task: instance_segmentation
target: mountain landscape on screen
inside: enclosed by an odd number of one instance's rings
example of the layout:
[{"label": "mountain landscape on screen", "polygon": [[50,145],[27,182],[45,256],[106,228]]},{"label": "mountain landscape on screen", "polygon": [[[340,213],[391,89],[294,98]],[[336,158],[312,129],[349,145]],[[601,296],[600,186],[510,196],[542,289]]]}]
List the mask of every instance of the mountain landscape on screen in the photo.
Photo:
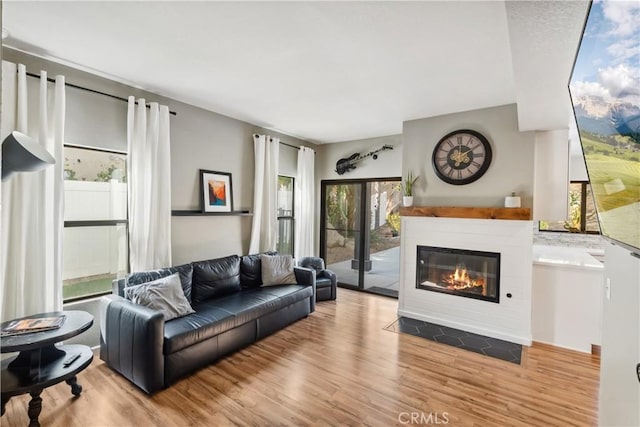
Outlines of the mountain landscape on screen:
[{"label": "mountain landscape on screen", "polygon": [[640,1],[595,1],[591,7],[574,67],[569,88],[588,172],[598,213],[601,231],[606,236],[636,248],[640,248],[640,29],[636,24],[640,18]]}]

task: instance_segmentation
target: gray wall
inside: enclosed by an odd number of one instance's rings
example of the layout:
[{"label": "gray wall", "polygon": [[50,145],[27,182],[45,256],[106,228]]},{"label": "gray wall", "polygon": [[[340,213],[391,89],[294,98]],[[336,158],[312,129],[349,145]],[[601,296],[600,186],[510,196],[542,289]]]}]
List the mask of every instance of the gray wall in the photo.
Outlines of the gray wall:
[{"label": "gray wall", "polygon": [[599,400],[599,426],[640,426],[640,385],[635,373],[636,364],[640,362],[640,259],[631,256],[630,251],[608,242],[605,245],[605,279],[610,281],[610,300],[603,296],[603,321]]},{"label": "gray wall", "polygon": [[[52,77],[59,73],[65,75],[67,82],[122,97],[133,95],[164,104],[177,113],[171,120],[172,209],[182,210],[199,209],[199,168],[232,173],[234,210],[252,210],[253,196],[253,133],[265,133],[279,137],[286,143],[297,146],[304,145],[316,148],[314,144],[266,130],[251,124],[138,89],[92,74],[7,48],[3,48],[4,60],[26,64],[28,72],[39,74],[43,68]],[[195,216],[191,217],[172,217],[172,238],[173,264],[202,259],[245,253],[248,249],[251,225],[251,216]],[[66,142],[74,144],[105,147],[121,150],[126,150],[126,119],[127,103],[77,89],[67,88],[67,109]],[[281,170],[283,174],[295,175],[297,164],[297,151],[281,144]]]},{"label": "gray wall", "polygon": [[[329,144],[325,144],[318,147],[317,156],[316,180],[373,178],[388,177],[399,177],[402,173],[402,135],[388,136]],[[357,163],[355,169],[340,175],[335,172],[336,162],[342,158],[347,158],[355,153],[366,154],[382,147],[384,145],[392,145],[394,150],[387,150],[379,153],[379,157],[375,160],[369,157]]]},{"label": "gray wall", "polygon": [[[522,207],[532,207],[533,181],[534,132],[519,132],[518,127],[516,104],[508,105],[403,122],[403,177],[410,171],[421,176],[414,195],[414,205],[431,206],[504,206],[504,197],[514,191],[522,196]],[[431,158],[434,147],[445,134],[459,129],[470,129],[480,132],[490,141],[493,152],[493,160],[486,174],[477,181],[468,185],[456,186],[445,183],[436,176],[431,165]]]}]

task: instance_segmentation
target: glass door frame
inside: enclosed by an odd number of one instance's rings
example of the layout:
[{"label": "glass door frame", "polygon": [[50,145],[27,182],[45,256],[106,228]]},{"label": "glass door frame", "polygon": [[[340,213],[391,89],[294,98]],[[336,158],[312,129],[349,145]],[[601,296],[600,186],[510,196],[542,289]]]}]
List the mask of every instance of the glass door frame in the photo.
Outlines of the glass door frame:
[{"label": "glass door frame", "polygon": [[327,260],[326,241],[326,205],[327,187],[334,185],[360,185],[359,217],[357,221],[361,229],[359,233],[357,244],[360,249],[358,259],[358,284],[354,285],[340,282],[338,276],[338,286],[349,289],[381,295],[365,288],[365,272],[366,264],[365,253],[369,251],[362,250],[369,245],[370,227],[370,218],[369,211],[371,195],[367,188],[367,183],[382,182],[402,182],[402,177],[386,177],[382,178],[335,179],[325,180],[321,180],[320,187],[320,195],[321,199],[320,208],[320,255],[323,259]]}]

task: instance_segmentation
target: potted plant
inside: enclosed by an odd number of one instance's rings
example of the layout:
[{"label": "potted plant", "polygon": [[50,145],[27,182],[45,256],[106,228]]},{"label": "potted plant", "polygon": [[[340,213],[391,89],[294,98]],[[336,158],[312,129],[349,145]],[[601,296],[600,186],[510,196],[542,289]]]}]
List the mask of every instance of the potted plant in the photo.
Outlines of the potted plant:
[{"label": "potted plant", "polygon": [[400,185],[402,189],[403,193],[403,206],[408,207],[413,205],[413,187],[417,180],[419,179],[419,175],[414,177],[412,172],[409,171],[406,179]]}]

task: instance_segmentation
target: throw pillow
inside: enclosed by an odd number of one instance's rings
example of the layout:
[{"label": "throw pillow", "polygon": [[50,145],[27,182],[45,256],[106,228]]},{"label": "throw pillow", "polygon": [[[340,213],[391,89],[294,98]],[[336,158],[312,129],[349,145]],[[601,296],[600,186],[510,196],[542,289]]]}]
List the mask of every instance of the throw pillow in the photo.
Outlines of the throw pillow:
[{"label": "throw pillow", "polygon": [[183,264],[183,265],[165,268],[142,272],[134,272],[127,276],[125,287],[137,285],[150,282],[161,278],[169,276],[175,273],[179,273],[183,291],[185,296],[190,303],[191,301],[193,267],[189,264]]},{"label": "throw pillow", "polygon": [[261,254],[262,280],[262,286],[268,286],[286,284],[296,284],[297,282],[294,271],[294,266],[292,257],[289,255],[277,255],[273,256]]},{"label": "throw pillow", "polygon": [[[241,257],[240,274],[240,281],[243,289],[254,288],[260,287],[262,284],[261,269],[261,262],[260,258],[261,254],[253,254],[251,255],[246,255]],[[263,253],[267,255],[277,255],[277,252],[273,251]]]},{"label": "throw pillow", "polygon": [[125,288],[125,297],[134,303],[142,305],[161,312],[163,314],[165,321],[190,314],[195,312],[185,297],[178,272],[171,275],[150,282]]}]

